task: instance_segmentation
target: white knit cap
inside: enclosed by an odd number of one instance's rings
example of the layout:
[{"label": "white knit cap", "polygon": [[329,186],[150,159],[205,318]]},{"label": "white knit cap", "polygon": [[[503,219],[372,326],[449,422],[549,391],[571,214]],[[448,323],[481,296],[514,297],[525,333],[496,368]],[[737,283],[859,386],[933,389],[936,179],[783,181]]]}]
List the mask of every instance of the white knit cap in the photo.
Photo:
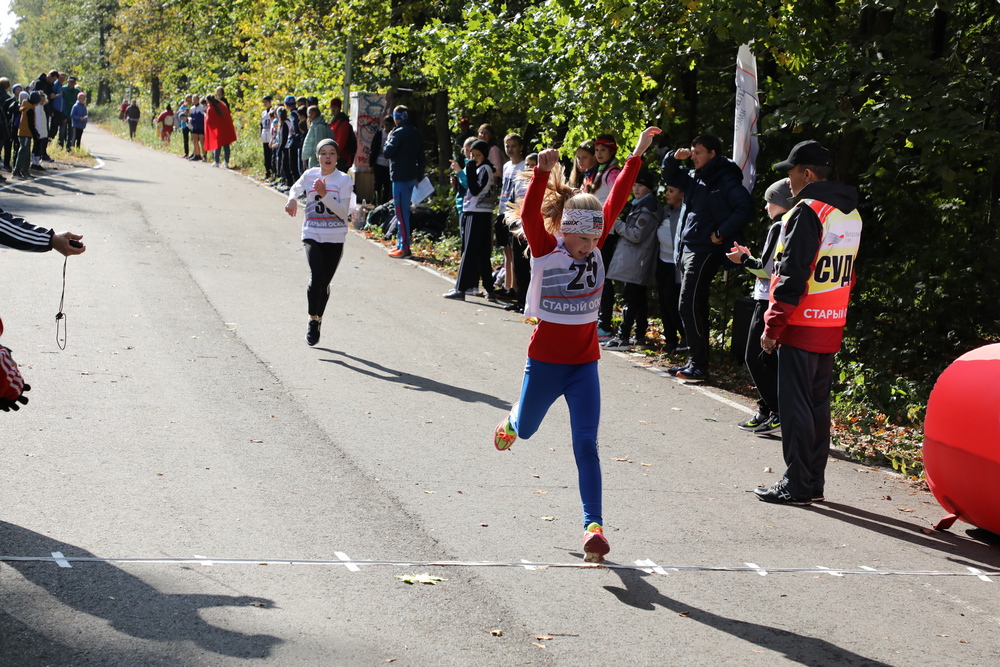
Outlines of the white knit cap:
[{"label": "white knit cap", "polygon": [[570,234],[591,235],[602,235],[604,228],[604,217],[602,211],[586,209],[564,209],[562,213],[561,228],[562,235]]}]

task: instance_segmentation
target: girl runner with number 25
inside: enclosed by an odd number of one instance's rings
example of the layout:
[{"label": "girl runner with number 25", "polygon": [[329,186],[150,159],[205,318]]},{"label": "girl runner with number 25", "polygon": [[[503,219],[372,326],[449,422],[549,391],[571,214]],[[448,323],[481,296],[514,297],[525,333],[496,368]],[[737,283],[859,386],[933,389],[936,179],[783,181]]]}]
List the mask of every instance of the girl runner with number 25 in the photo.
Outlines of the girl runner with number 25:
[{"label": "girl runner with number 25", "polygon": [[293,218],[297,212],[297,198],[305,193],[306,201],[302,231],[302,240],[311,274],[307,294],[309,320],[306,341],[311,347],[319,342],[322,317],[329,299],[329,287],[339,265],[347,232],[347,222],[350,211],[350,202],[353,191],[353,182],[349,175],[336,169],[339,152],[336,142],[326,138],[317,144],[317,155],[320,167],[307,169],[290,189],[285,210]]},{"label": "girl runner with number 25", "polygon": [[597,441],[600,407],[600,390],[597,364],[600,354],[596,325],[605,275],[600,249],[625,203],[642,163],[642,156],[661,129],[652,126],[643,131],[604,205],[592,194],[579,194],[563,181],[558,151],[550,148],[541,152],[519,214],[533,260],[532,277],[528,290],[525,316],[539,318],[531,337],[520,398],[509,414],[495,429],[494,444],[497,450],[507,450],[517,438],[529,439],[536,431],[550,406],[563,395],[570,411],[573,451],[577,466],[585,531],[583,546],[586,561],[600,563],[611,549],[603,532],[601,473]]}]

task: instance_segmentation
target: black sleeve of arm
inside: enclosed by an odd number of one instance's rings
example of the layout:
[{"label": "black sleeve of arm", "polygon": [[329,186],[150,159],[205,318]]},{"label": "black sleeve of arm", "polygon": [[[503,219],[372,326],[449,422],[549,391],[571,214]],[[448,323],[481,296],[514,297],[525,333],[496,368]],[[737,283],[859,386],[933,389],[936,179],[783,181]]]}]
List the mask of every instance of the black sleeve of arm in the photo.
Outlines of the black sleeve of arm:
[{"label": "black sleeve of arm", "polygon": [[488,175],[485,170],[480,170],[474,161],[469,160],[465,168],[468,184],[468,190],[473,195],[479,195],[486,187],[488,179]]},{"label": "black sleeve of arm", "polygon": [[31,252],[45,252],[52,249],[51,243],[54,230],[35,226],[18,216],[0,210],[0,245],[19,250]]},{"label": "black sleeve of arm", "polygon": [[664,183],[668,183],[676,174],[680,174],[684,187],[685,194],[689,193],[691,189],[692,178],[688,172],[680,170],[682,166],[681,162],[674,157],[675,151],[670,151],[664,157],[661,164],[661,178]]},{"label": "black sleeve of arm", "polygon": [[777,301],[797,306],[801,297],[805,295],[813,264],[819,247],[822,226],[814,211],[807,206],[797,206],[786,223],[785,236],[785,244],[778,271],[778,281],[773,291],[773,297]]}]

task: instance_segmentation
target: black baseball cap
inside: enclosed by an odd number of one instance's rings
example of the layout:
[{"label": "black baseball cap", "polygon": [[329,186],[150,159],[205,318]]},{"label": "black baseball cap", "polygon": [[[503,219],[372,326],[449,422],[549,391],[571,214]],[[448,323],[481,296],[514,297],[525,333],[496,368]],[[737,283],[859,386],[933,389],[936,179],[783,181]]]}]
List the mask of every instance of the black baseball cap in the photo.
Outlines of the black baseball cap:
[{"label": "black baseball cap", "polygon": [[814,140],[809,140],[798,143],[794,146],[785,161],[774,164],[773,169],[780,172],[786,172],[796,165],[833,166],[833,158],[831,153],[818,142]]}]

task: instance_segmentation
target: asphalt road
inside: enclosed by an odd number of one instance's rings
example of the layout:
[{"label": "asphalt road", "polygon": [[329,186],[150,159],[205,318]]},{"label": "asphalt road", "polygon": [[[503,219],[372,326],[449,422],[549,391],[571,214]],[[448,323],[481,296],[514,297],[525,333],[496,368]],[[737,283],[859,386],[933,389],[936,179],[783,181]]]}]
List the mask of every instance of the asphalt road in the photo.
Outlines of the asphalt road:
[{"label": "asphalt road", "polygon": [[[0,207],[23,214],[37,224],[84,233],[88,252],[69,260],[66,281],[67,347],[59,351],[54,336],[63,258],[0,250],[0,309],[7,329],[3,336],[33,387],[30,404],[18,414],[0,414],[0,558],[0,646],[0,665],[583,665],[988,665],[1000,659],[997,577],[820,573],[815,569],[964,573],[1000,570],[1000,551],[962,523],[946,534],[922,532],[944,513],[930,495],[914,491],[895,476],[835,457],[829,466],[826,503],[807,508],[775,507],[754,500],[753,487],[775,481],[781,470],[780,442],[736,430],[749,402],[660,377],[620,354],[601,360],[603,403],[601,435],[609,561],[632,569],[489,567],[482,563],[581,563],[582,528],[566,408],[558,403],[536,435],[503,454],[492,449],[492,430],[518,394],[530,327],[481,300],[444,301],[447,282],[353,234],[348,239],[318,347],[304,345],[306,263],[298,240],[300,223],[283,214],[283,197],[232,172],[192,163],[88,129],[86,143],[104,166],[8,188],[0,192]],[[279,560],[335,560],[395,562],[389,565],[280,564]],[[53,561],[53,553],[77,557],[161,559],[157,562]],[[406,584],[395,577],[427,573],[443,579],[435,585]],[[443,560],[472,563],[448,567],[403,564]],[[642,571],[646,568],[751,568]]]}]

